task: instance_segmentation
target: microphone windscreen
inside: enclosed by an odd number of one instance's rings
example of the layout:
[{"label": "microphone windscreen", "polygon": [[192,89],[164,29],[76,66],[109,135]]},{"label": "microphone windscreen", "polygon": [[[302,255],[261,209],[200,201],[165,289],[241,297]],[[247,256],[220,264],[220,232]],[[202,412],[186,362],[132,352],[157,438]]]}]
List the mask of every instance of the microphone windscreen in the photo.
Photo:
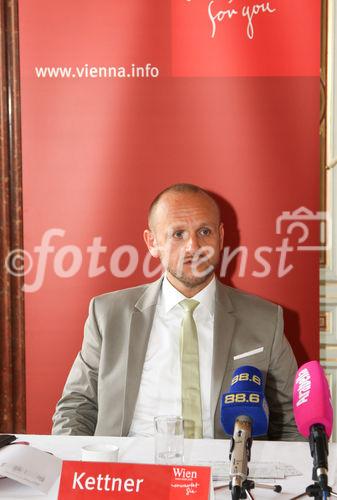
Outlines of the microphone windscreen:
[{"label": "microphone windscreen", "polygon": [[296,374],[293,392],[293,408],[295,419],[299,432],[305,437],[309,437],[311,425],[320,424],[324,425],[328,439],[332,433],[333,419],[333,411],[330,392],[327,380],[324,373],[323,369],[318,361],[310,361],[301,366],[298,370]]},{"label": "microphone windscreen", "polygon": [[234,371],[229,392],[223,394],[222,398],[221,415],[221,422],[224,432],[232,436],[236,419],[241,416],[245,416],[250,418],[252,423],[252,436],[259,436],[267,433],[269,416],[268,406],[263,391],[263,380],[262,373],[256,368],[252,366],[241,366]]}]

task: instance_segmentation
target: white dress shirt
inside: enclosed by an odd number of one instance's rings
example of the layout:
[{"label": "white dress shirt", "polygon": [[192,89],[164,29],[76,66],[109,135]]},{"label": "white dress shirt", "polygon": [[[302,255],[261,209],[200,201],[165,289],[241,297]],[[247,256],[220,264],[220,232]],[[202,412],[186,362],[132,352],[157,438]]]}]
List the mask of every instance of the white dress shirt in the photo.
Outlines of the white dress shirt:
[{"label": "white dress shirt", "polygon": [[[129,436],[151,436],[154,432],[154,417],[160,415],[182,415],[181,386],[180,341],[182,319],[185,313],[178,302],[187,298],[173,287],[165,276],[162,285],[150,335],[134,414],[130,429]],[[198,333],[200,378],[203,426],[203,438],[214,438],[213,423],[210,412],[212,363],[215,289],[215,277],[211,282],[192,298],[200,302],[193,314]]]}]

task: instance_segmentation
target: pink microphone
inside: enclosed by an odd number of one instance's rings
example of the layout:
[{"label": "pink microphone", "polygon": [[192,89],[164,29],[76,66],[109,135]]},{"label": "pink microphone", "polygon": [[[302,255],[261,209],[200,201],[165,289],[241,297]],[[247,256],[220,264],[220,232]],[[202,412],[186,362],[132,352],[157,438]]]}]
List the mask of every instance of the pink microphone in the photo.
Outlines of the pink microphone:
[{"label": "pink microphone", "polygon": [[323,425],[328,438],[331,436],[333,421],[333,410],[331,402],[331,397],[328,383],[322,368],[318,361],[310,361],[301,366],[298,370],[295,378],[295,382],[293,392],[293,409],[298,431],[305,437],[309,437],[312,425],[317,424]]},{"label": "pink microphone", "polygon": [[[311,361],[301,366],[296,375],[293,393],[293,407],[295,419],[299,432],[305,437],[309,437],[310,450],[313,461],[313,479],[316,483],[310,487],[315,491],[321,491],[324,499],[330,496],[331,489],[328,485],[328,439],[331,435],[333,422],[333,412],[329,387],[323,369],[317,361]],[[321,498],[323,497],[315,494],[315,498]]]}]

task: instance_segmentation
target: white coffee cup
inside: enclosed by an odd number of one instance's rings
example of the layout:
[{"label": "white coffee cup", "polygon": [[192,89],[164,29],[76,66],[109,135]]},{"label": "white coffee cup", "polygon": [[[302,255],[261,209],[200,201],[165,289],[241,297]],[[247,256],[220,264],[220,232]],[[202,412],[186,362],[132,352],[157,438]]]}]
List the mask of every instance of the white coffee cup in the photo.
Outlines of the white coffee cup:
[{"label": "white coffee cup", "polygon": [[98,443],[96,444],[86,445],[81,448],[82,461],[99,462],[118,462],[118,455],[119,449],[117,446],[110,444]]}]

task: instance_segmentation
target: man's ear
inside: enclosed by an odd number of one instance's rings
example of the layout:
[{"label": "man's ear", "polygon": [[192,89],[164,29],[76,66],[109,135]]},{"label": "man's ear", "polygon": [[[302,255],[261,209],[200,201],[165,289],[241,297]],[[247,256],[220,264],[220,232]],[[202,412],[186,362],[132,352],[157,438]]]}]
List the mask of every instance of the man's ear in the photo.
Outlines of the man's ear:
[{"label": "man's ear", "polygon": [[155,237],[152,231],[148,229],[146,229],[143,234],[143,237],[148,249],[150,253],[153,257],[158,258],[159,256],[159,252]]},{"label": "man's ear", "polygon": [[220,245],[220,250],[224,249],[223,248],[224,242],[224,226],[222,221],[219,226]]}]

